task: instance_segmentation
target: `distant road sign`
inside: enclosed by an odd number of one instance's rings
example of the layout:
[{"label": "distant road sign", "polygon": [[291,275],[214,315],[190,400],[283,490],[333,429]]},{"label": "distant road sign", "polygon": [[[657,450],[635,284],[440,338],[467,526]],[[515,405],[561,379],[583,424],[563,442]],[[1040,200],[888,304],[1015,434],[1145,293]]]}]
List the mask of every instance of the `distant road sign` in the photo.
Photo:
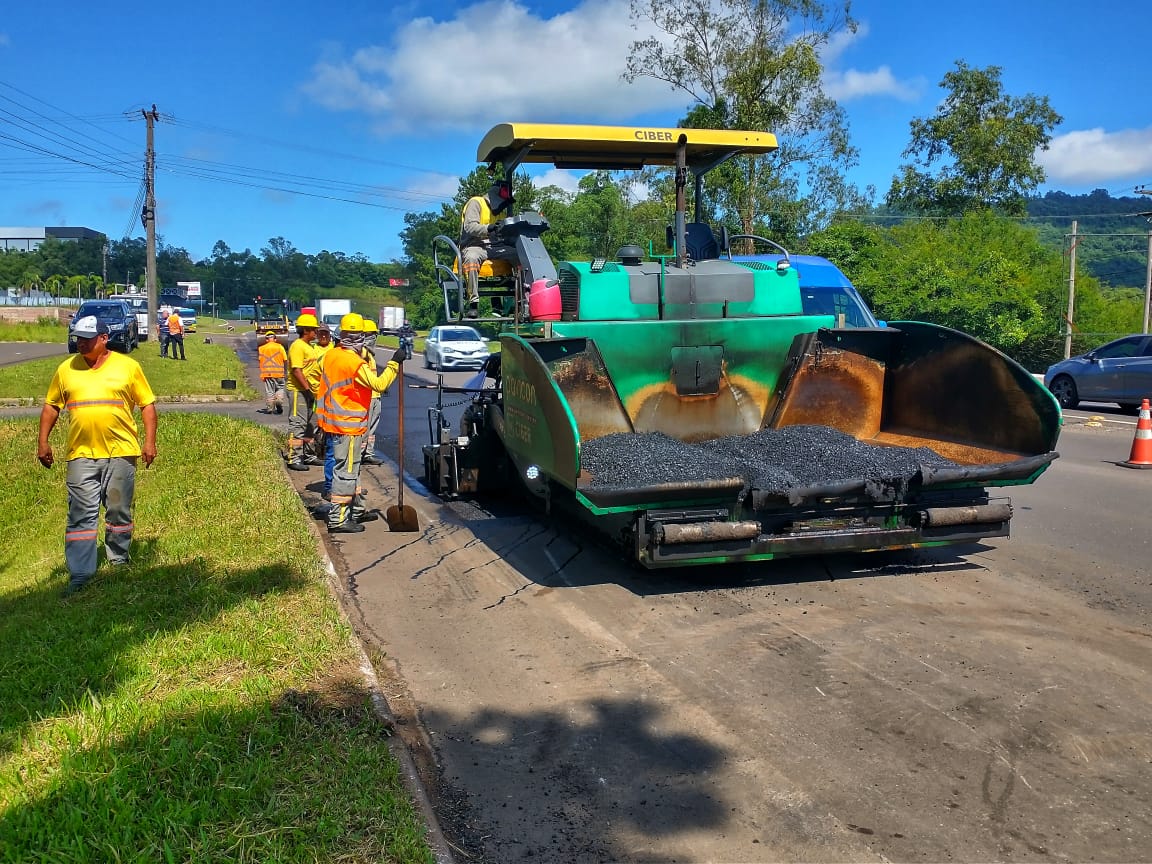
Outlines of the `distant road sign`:
[{"label": "distant road sign", "polygon": [[409,280],[406,278],[389,278],[389,287],[409,287]]}]

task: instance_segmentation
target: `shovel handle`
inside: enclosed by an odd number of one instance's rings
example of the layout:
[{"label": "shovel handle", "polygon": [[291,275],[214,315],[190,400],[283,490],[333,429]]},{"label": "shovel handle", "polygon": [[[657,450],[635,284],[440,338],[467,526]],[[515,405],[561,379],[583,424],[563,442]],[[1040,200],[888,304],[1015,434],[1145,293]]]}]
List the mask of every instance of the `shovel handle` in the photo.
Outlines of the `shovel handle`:
[{"label": "shovel handle", "polygon": [[404,505],[404,449],[405,445],[404,434],[404,363],[402,359],[398,364],[397,380],[398,394],[397,406],[398,410],[398,451],[397,455],[398,477],[398,506],[402,512]]}]

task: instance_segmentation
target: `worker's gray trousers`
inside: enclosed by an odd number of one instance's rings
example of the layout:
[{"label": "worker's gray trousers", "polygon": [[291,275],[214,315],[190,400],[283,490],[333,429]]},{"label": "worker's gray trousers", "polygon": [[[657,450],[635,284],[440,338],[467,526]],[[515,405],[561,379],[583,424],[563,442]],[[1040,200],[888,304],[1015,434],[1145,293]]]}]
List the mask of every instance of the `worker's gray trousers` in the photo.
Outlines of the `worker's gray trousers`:
[{"label": "worker's gray trousers", "polygon": [[359,494],[359,484],[361,464],[362,435],[340,435],[327,432],[332,441],[332,448],[334,459],[334,470],[330,498],[332,506],[328,513],[328,528],[350,522],[363,515],[364,509]]},{"label": "worker's gray trousers", "polygon": [[271,409],[275,405],[283,405],[285,390],[285,378],[263,378],[267,408]]},{"label": "worker's gray trousers", "polygon": [[479,271],[484,262],[488,260],[489,254],[488,247],[483,245],[472,245],[461,248],[462,268],[466,283],[469,303],[477,303],[479,299]]},{"label": "worker's gray trousers", "polygon": [[314,431],[314,398],[311,393],[288,389],[289,412],[288,423],[288,455],[287,460],[289,464],[301,464],[304,459],[304,445],[312,440]]},{"label": "worker's gray trousers", "polygon": [[375,437],[381,414],[381,403],[380,399],[375,397],[370,400],[367,431],[362,438],[362,442],[361,456],[373,454],[375,447]]},{"label": "worker's gray trousers", "polygon": [[65,560],[73,582],[84,582],[96,572],[98,560],[97,534],[100,507],[105,509],[105,550],[110,564],[128,563],[133,530],[133,507],[136,457],[117,457],[106,459],[77,458],[67,461],[66,478],[69,500],[68,517],[65,536]]}]

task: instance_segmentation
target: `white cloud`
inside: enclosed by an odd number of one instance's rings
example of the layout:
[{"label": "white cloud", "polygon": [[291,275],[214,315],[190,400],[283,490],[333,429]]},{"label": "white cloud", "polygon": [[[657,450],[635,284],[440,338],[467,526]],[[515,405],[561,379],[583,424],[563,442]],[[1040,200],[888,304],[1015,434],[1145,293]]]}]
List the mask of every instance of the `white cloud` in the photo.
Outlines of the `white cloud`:
[{"label": "white cloud", "polygon": [[1048,183],[1082,184],[1137,179],[1148,179],[1152,172],[1152,128],[1107,132],[1103,128],[1075,131],[1053,137],[1047,152],[1037,152],[1037,161],[1046,170]]},{"label": "white cloud", "polygon": [[[377,117],[376,130],[398,132],[433,129],[481,129],[502,121],[529,120],[536,122],[623,122],[644,114],[683,113],[692,100],[686,93],[644,76],[630,85],[621,78],[632,42],[651,34],[631,19],[628,0],[580,0],[572,9],[546,18],[526,7],[526,0],[483,0],[458,10],[454,18],[442,21],[426,16],[407,21],[387,43],[364,46],[350,54],[332,46],[314,66],[302,92],[321,105],[335,111],[363,112]],[[869,33],[863,22],[855,33],[839,30],[822,50],[825,93],[842,101],[868,96],[888,96],[907,101],[917,97],[921,82],[900,80],[886,64],[871,70],[840,67],[844,55]]]},{"label": "white cloud", "polygon": [[887,64],[878,67],[872,71],[862,71],[855,68],[837,69],[844,54],[857,43],[865,39],[869,33],[868,22],[861,22],[855,32],[844,30],[833,33],[828,43],[821,51],[821,60],[825,67],[822,82],[825,94],[838,101],[847,101],[864,96],[891,96],[904,101],[911,101],[918,98],[923,83],[918,79],[903,81],[898,79]]},{"label": "white cloud", "polygon": [[390,127],[397,132],[425,128],[483,128],[500,121],[527,119],[540,123],[590,119],[606,122],[623,120],[643,113],[685,109],[687,96],[649,78],[629,84],[621,79],[630,43],[641,35],[630,26],[628,0],[585,0],[571,10],[545,19],[514,0],[487,0],[463,9],[450,21],[437,21],[429,17],[414,19],[396,32],[394,44],[363,48],[347,58],[329,57],[318,62],[304,91],[319,103],[334,110],[355,110],[388,115]]},{"label": "white cloud", "polygon": [[865,72],[854,69],[826,71],[822,81],[825,94],[838,101],[846,101],[865,96],[891,96],[904,101],[911,101],[917,99],[919,95],[918,88],[915,84],[899,81],[893,74],[889,66],[883,65],[873,71]]},{"label": "white cloud", "polygon": [[532,178],[533,185],[537,188],[542,188],[550,186],[555,186],[568,193],[575,194],[578,190],[580,176],[568,169],[562,169],[552,168],[540,175]]},{"label": "white cloud", "polygon": [[459,189],[461,179],[458,175],[432,172],[426,172],[405,182],[405,190],[418,196],[450,200],[454,197]]}]

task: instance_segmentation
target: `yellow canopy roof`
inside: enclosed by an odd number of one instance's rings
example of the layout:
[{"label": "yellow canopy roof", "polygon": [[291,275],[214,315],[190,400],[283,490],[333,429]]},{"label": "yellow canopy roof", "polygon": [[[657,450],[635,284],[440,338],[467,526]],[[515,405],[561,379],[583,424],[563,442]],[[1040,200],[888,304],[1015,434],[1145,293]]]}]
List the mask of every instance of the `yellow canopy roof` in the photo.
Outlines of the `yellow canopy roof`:
[{"label": "yellow canopy roof", "polygon": [[591,169],[638,169],[647,165],[675,165],[677,144],[681,135],[687,138],[687,165],[696,173],[708,170],[732,156],[743,153],[762,154],[778,149],[776,137],[772,133],[753,131],[549,124],[505,123],[493,127],[482,139],[477,152],[477,161],[485,163],[497,162],[513,167],[521,163],[551,163],[557,166]]}]

